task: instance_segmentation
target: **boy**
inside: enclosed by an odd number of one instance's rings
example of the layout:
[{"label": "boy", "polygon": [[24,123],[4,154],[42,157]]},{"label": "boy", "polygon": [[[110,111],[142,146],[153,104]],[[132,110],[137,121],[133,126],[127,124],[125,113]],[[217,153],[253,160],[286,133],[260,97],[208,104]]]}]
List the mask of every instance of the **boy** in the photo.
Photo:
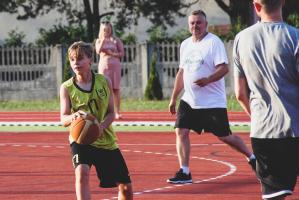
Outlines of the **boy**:
[{"label": "boy", "polygon": [[73,157],[72,161],[75,169],[76,184],[76,195],[78,200],[89,200],[91,197],[89,186],[89,177],[91,165],[95,165],[97,175],[100,181],[100,187],[114,187],[118,186],[119,190],[119,194],[118,198],[124,200],[129,200],[133,199],[132,188],[130,177],[126,164],[116,142],[117,138],[115,133],[111,125],[115,116],[111,83],[110,80],[102,75],[93,73],[90,66],[92,62],[93,48],[88,44],[80,41],[72,44],[68,50],[68,54],[71,67],[75,74],[75,76],[66,81],[61,85],[60,92],[60,114],[63,125],[68,126],[72,121],[81,116],[83,112],[93,114],[98,119],[99,136],[96,141],[89,145],[80,145],[70,139],[71,152]]}]

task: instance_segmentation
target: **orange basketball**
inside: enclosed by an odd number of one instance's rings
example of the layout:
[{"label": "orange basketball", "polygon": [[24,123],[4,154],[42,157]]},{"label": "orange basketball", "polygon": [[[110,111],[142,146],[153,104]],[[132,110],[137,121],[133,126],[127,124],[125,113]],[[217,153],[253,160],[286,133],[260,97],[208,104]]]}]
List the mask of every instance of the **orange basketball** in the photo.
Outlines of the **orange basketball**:
[{"label": "orange basketball", "polygon": [[80,117],[73,121],[72,122],[70,126],[70,135],[75,142],[79,144],[84,144],[84,145],[93,143],[98,137],[99,135],[99,129],[95,121],[96,120],[94,116],[90,115],[87,115],[85,118],[81,117]]}]

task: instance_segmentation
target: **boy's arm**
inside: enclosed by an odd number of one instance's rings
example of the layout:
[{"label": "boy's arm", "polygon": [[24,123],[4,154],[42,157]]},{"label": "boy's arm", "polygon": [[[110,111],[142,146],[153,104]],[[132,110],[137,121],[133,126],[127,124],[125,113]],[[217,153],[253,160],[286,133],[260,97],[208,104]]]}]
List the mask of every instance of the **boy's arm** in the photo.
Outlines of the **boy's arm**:
[{"label": "boy's arm", "polygon": [[80,117],[80,113],[78,112],[71,114],[71,105],[69,95],[67,89],[62,85],[61,84],[60,91],[60,120],[64,127],[69,126],[72,121],[79,117]]}]

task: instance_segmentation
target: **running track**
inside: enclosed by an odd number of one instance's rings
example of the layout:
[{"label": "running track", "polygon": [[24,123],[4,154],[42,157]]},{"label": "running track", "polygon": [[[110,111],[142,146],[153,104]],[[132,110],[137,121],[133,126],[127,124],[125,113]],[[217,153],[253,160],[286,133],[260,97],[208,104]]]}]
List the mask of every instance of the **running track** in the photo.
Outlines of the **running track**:
[{"label": "running track", "polygon": [[[13,121],[24,122],[28,122],[32,121],[37,122],[56,122],[60,121],[58,112],[0,112],[0,122],[9,122]],[[160,122],[167,121],[175,121],[175,116],[167,112],[123,112],[122,114],[124,119],[118,120],[115,121],[126,121],[130,122],[135,121],[162,121]],[[229,112],[229,120],[231,121],[240,122],[249,121],[249,117],[243,112]]]},{"label": "running track", "polygon": [[[260,186],[244,157],[240,155],[208,134],[201,135],[191,134],[192,145],[191,160],[191,167],[194,184],[186,185],[172,185],[165,182],[178,168],[175,147],[175,137],[173,132],[156,133],[148,132],[138,132],[128,133],[118,132],[119,144],[130,170],[135,194],[133,199],[142,200],[255,200],[260,199]],[[0,127],[0,199],[11,200],[70,200],[75,199],[73,170],[71,165],[66,132],[46,132],[42,133],[18,132],[2,132]],[[92,169],[91,186],[92,198],[101,200],[116,199],[117,189],[107,189],[99,188],[94,169]],[[298,188],[288,200],[299,200],[299,193]],[[248,134],[239,134],[245,141],[249,145]],[[143,119],[153,120],[146,114],[138,114]],[[37,113],[39,120],[43,120],[45,115]],[[163,113],[154,113],[160,117],[164,119]],[[10,117],[10,121],[14,116],[21,117],[16,113]],[[130,116],[125,114],[125,118]],[[57,117],[52,119],[56,121]]]}]

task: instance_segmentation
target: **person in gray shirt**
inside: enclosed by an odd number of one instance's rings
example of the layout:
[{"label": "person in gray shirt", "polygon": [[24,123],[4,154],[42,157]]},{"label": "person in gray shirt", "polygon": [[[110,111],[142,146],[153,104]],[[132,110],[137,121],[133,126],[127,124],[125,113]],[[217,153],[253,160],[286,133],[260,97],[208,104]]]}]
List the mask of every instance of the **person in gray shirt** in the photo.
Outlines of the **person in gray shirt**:
[{"label": "person in gray shirt", "polygon": [[299,169],[299,58],[299,30],[283,22],[282,14],[282,10],[285,0],[254,0],[253,2],[256,13],[261,19],[260,21],[237,34],[234,41],[233,56],[235,83],[235,91],[237,99],[243,108],[251,117],[251,131],[250,135],[253,150],[257,159],[256,174],[262,185],[262,195],[263,199],[285,199],[285,196],[292,194],[295,186]]}]

